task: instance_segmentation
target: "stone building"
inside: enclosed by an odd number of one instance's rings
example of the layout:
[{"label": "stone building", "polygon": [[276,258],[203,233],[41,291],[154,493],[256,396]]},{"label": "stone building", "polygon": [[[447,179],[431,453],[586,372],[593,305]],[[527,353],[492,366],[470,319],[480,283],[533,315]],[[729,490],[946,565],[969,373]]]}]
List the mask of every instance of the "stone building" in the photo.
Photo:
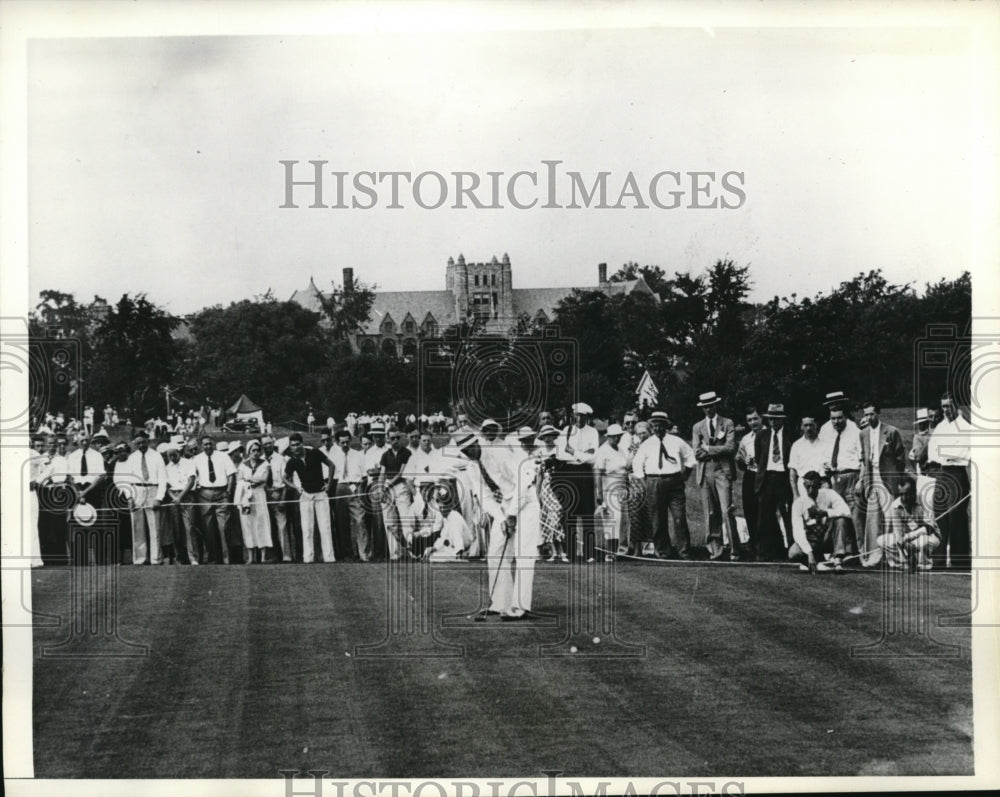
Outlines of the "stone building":
[{"label": "stone building", "polygon": [[[538,323],[547,323],[553,318],[555,305],[577,287],[582,290],[601,290],[610,295],[640,292],[659,300],[642,278],[621,282],[608,282],[606,263],[598,264],[598,285],[543,288],[514,288],[511,261],[506,253],[499,261],[494,255],[489,262],[468,263],[461,253],[456,260],[449,257],[445,266],[445,290],[405,291],[376,291],[369,320],[351,343],[355,351],[402,356],[415,356],[420,338],[435,336],[464,319],[475,319],[483,330],[489,333],[504,333]],[[297,291],[289,298],[308,309],[321,312],[320,292],[311,277],[308,287]],[[343,268],[344,285],[353,284],[353,268]]]}]

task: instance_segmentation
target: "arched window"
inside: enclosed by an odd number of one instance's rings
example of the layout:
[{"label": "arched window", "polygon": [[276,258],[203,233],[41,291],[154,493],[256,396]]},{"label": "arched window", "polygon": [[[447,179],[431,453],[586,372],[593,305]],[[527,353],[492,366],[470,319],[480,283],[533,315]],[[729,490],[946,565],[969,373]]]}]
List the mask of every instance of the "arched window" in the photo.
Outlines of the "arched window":
[{"label": "arched window", "polygon": [[407,338],[403,340],[402,349],[403,356],[408,357],[415,357],[417,354],[417,341],[413,338]]},{"label": "arched window", "polygon": [[381,353],[386,356],[397,357],[397,350],[395,341],[387,338],[382,341],[381,346]]},{"label": "arched window", "polygon": [[374,340],[370,339],[364,339],[361,344],[361,352],[365,354],[371,355],[375,355],[377,352],[377,346]]}]

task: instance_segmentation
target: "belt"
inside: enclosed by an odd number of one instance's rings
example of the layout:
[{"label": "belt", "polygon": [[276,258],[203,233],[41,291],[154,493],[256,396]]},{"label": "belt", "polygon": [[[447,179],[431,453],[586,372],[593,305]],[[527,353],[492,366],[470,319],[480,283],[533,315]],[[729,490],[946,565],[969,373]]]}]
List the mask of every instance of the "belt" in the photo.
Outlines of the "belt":
[{"label": "belt", "polygon": [[844,475],[851,474],[856,474],[860,472],[860,469],[844,469],[842,470],[831,470],[830,474],[834,476]]},{"label": "belt", "polygon": [[678,472],[673,473],[655,474],[645,474],[649,478],[669,478],[678,477],[682,476],[682,473]]}]

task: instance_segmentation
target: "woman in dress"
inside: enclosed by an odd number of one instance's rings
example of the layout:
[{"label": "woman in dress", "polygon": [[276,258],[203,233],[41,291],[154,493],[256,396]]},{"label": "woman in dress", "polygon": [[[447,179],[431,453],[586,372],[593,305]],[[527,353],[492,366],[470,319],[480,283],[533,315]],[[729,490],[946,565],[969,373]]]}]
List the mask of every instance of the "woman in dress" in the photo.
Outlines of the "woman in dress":
[{"label": "woman in dress", "polygon": [[262,563],[266,561],[271,543],[271,530],[266,493],[268,482],[272,477],[268,460],[263,458],[261,444],[256,440],[251,440],[247,446],[247,457],[240,463],[237,473],[237,482],[235,502],[240,508],[240,520],[244,546],[248,563]]},{"label": "woman in dress", "polygon": [[552,474],[558,463],[556,441],[560,432],[551,425],[545,425],[540,429],[537,437],[538,443],[532,455],[539,460],[540,478],[538,482],[542,547],[548,546],[550,554],[546,561],[569,563],[564,544],[565,533],[562,525],[563,507],[552,485]]}]

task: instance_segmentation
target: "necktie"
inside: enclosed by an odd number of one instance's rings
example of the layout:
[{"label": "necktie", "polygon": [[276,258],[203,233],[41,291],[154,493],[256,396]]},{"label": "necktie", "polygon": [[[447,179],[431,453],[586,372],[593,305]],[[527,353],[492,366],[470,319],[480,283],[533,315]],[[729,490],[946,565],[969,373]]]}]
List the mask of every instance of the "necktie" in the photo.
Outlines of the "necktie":
[{"label": "necktie", "polygon": [[273,475],[272,470],[268,462],[268,470],[266,480],[266,489],[270,489],[273,488]]},{"label": "necktie", "polygon": [[144,482],[148,482],[149,476],[148,466],[146,461],[146,457],[145,453],[141,453],[140,456],[141,466],[141,470],[142,478]]},{"label": "necktie", "polygon": [[81,460],[80,475],[84,476],[88,475],[87,461],[86,450],[82,454]]},{"label": "necktie", "polygon": [[659,468],[662,470],[665,458],[669,462],[676,464],[677,460],[667,452],[662,438],[660,439],[659,454]]},{"label": "necktie", "polygon": [[715,436],[715,431],[714,420],[710,419],[709,422],[709,439],[710,441],[714,440]]},{"label": "necktie", "polygon": [[772,461],[776,463],[781,462],[781,454],[779,446],[778,433],[777,431],[772,431]]},{"label": "necktie", "polygon": [[477,461],[483,479],[493,495],[494,499],[498,502],[502,502],[502,492],[497,484],[485,469],[481,459]]},{"label": "necktie", "polygon": [[208,473],[210,485],[213,484],[216,479],[216,475],[211,454],[208,457]]},{"label": "necktie", "polygon": [[836,437],[831,459],[831,465],[830,463],[831,470],[836,471],[838,463],[839,447],[842,432],[838,431]]}]

